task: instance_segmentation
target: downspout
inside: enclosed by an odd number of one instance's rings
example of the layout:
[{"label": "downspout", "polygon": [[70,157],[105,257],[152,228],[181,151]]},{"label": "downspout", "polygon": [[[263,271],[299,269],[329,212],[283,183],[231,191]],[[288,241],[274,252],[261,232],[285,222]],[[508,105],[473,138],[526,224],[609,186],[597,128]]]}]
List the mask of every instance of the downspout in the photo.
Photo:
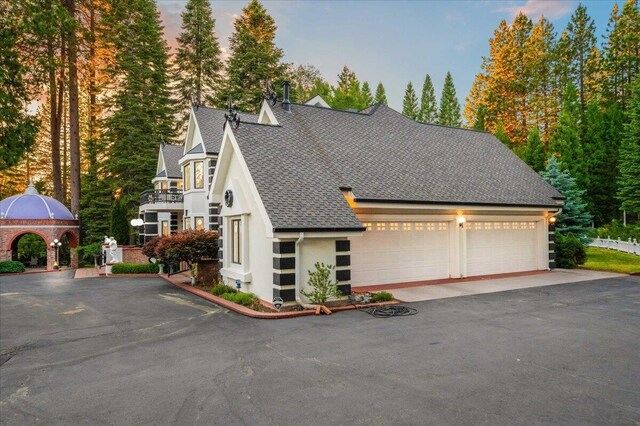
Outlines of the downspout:
[{"label": "downspout", "polygon": [[300,245],[305,238],[304,232],[300,232],[297,240],[295,244],[295,299],[297,303],[301,306],[306,309],[315,309],[318,305],[309,304],[302,302],[300,295],[301,286],[300,263]]}]

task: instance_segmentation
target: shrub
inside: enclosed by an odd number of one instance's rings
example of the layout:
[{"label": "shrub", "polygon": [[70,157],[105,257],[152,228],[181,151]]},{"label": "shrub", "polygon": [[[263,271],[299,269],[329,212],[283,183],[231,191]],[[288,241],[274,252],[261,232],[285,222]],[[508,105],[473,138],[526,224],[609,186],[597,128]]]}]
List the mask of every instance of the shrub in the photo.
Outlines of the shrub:
[{"label": "shrub", "polygon": [[101,257],[102,253],[101,249],[103,243],[99,242],[94,243],[82,246],[78,246],[75,250],[81,262],[87,262],[96,263],[99,258]]},{"label": "shrub", "polygon": [[623,225],[619,220],[614,220],[608,224],[595,229],[590,232],[589,236],[593,238],[598,237],[603,238],[620,239],[625,241],[630,238],[640,241],[640,223]]},{"label": "shrub", "polygon": [[384,302],[389,301],[393,299],[393,295],[388,292],[382,291],[380,292],[374,293],[371,298],[372,302]]},{"label": "shrub", "polygon": [[172,263],[186,262],[191,266],[196,264],[200,261],[206,259],[213,259],[217,258],[218,250],[218,235],[216,231],[196,230],[188,230],[167,236],[159,237],[147,242],[143,248],[143,253],[149,257],[154,257],[163,262]]},{"label": "shrub", "polygon": [[0,261],[0,273],[17,273],[24,272],[25,268],[24,264],[18,261]]},{"label": "shrub", "polygon": [[117,263],[112,266],[111,271],[112,274],[156,274],[159,272],[159,268],[158,264],[154,264],[150,263],[146,264],[122,263]]},{"label": "shrub", "polygon": [[163,237],[157,237],[148,241],[143,245],[142,249],[142,253],[149,258],[155,258],[160,260],[156,252],[157,247],[159,242],[161,242],[162,238]]},{"label": "shrub", "polygon": [[225,294],[232,294],[237,293],[236,289],[230,286],[220,283],[213,285],[210,291],[213,295],[217,296],[221,296]]},{"label": "shrub", "polygon": [[575,268],[585,263],[586,259],[586,250],[584,245],[581,240],[576,237],[571,233],[569,233],[565,236],[559,233],[556,233],[555,245],[556,261],[556,265],[560,268],[565,268],[570,269]]},{"label": "shrub", "polygon": [[338,289],[338,283],[330,278],[332,272],[336,267],[333,265],[326,265],[323,263],[316,262],[314,271],[309,270],[309,279],[308,284],[313,290],[309,292],[303,290],[301,293],[308,298],[314,304],[324,304],[329,298],[333,297],[337,298],[343,295],[341,293]]},{"label": "shrub", "polygon": [[238,293],[226,293],[221,296],[224,299],[238,304],[256,309],[260,303],[256,295],[251,293],[236,292]]}]

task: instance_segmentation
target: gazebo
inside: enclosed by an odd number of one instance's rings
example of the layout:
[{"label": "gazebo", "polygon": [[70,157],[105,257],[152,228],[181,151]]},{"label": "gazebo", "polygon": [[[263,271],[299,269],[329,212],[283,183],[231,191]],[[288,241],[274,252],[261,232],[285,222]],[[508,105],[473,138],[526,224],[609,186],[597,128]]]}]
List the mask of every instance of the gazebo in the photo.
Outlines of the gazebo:
[{"label": "gazebo", "polygon": [[[47,270],[53,270],[56,259],[56,247],[51,247],[54,241],[62,241],[63,237],[67,238],[70,247],[74,248],[78,246],[80,235],[79,222],[61,202],[49,197],[40,195],[31,182],[23,194],[15,195],[0,201],[0,260],[12,260],[13,254],[17,247],[17,243],[21,236],[31,233],[40,236],[45,242],[47,249]],[[74,268],[78,267],[78,257],[72,249],[70,266]]]}]

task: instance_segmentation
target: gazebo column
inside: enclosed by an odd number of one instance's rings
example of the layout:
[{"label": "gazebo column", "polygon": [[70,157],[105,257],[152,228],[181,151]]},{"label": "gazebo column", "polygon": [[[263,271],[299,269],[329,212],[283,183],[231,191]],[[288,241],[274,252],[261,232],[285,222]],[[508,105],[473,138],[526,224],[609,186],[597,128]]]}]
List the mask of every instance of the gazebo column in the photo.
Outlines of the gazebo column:
[{"label": "gazebo column", "polygon": [[55,257],[55,253],[56,249],[51,247],[52,246],[48,246],[47,249],[47,270],[52,270],[54,269]]}]

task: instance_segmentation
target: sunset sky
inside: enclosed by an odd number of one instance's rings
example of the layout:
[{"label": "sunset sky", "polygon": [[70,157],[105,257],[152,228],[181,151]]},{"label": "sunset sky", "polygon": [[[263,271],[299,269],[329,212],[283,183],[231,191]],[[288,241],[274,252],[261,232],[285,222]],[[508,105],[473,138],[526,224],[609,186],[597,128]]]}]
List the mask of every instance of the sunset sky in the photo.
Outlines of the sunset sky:
[{"label": "sunset sky", "polygon": [[[361,81],[369,81],[374,90],[379,80],[384,83],[391,108],[400,109],[406,84],[411,80],[419,93],[426,72],[433,78],[438,97],[447,71],[451,70],[456,86],[459,100],[462,106],[483,58],[488,52],[488,41],[501,19],[507,19],[510,23],[519,10],[525,12],[530,18],[537,19],[542,15],[551,20],[558,32],[562,32],[578,1],[486,1],[454,1],[262,1],[278,26],[276,44],[285,51],[284,61],[316,66],[330,83],[334,84],[338,73],[345,64],[355,71]],[[217,31],[224,53],[226,51],[234,20],[248,1],[211,1]],[[180,15],[187,0],[159,0],[158,4],[164,23],[168,43],[173,47],[181,24]],[[595,22],[601,42],[614,1],[585,1],[588,11]]]}]

